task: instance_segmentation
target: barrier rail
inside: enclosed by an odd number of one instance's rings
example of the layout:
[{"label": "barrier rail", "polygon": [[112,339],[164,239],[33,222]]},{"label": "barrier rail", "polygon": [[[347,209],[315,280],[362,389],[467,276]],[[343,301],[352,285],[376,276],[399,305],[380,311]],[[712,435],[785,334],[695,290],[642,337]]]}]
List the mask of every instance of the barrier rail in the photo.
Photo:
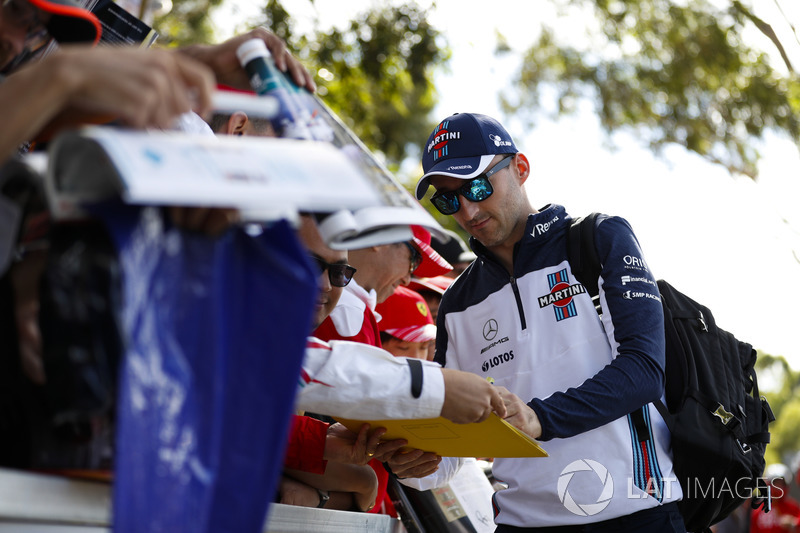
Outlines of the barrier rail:
[{"label": "barrier rail", "polygon": [[[0,533],[109,533],[111,521],[111,489],[108,484],[4,469],[0,469]],[[389,516],[272,504],[262,533],[304,533],[310,531],[317,533],[399,533],[404,531],[400,521]]]}]

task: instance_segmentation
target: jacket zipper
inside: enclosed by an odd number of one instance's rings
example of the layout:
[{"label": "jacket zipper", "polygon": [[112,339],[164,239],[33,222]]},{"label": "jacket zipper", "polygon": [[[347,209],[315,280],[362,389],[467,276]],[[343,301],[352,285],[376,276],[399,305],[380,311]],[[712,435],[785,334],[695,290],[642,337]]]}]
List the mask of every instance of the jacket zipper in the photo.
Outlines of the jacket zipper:
[{"label": "jacket zipper", "polygon": [[517,305],[518,310],[520,318],[521,327],[522,331],[526,329],[526,320],[521,298],[515,277],[511,275],[510,281]]}]

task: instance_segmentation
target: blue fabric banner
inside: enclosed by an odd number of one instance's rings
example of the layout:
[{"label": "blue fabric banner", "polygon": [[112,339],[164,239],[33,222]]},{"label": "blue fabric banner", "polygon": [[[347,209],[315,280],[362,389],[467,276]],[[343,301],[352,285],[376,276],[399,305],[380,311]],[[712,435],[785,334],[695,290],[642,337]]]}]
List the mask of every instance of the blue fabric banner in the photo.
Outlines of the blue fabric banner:
[{"label": "blue fabric banner", "polygon": [[154,532],[233,533],[261,532],[269,504],[273,499],[282,465],[288,425],[317,290],[316,275],[291,226],[285,221],[274,223],[256,235],[236,227],[217,239],[171,228],[157,208],[121,209],[105,217],[118,244],[123,274],[123,320],[127,344],[119,385],[113,515],[114,533]]}]

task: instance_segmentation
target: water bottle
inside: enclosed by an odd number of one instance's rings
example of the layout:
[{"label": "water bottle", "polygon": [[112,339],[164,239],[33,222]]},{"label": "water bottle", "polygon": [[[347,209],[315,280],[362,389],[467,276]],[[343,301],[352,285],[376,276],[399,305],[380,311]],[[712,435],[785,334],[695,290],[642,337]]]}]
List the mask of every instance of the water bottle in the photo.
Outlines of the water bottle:
[{"label": "water bottle", "polygon": [[258,95],[268,95],[275,98],[279,104],[279,110],[277,115],[270,119],[274,128],[280,137],[299,139],[314,139],[308,124],[310,123],[309,113],[304,107],[297,95],[292,89],[288,81],[275,65],[271,55],[262,39],[251,39],[240,45],[236,52],[237,57],[248,75],[251,86]]}]

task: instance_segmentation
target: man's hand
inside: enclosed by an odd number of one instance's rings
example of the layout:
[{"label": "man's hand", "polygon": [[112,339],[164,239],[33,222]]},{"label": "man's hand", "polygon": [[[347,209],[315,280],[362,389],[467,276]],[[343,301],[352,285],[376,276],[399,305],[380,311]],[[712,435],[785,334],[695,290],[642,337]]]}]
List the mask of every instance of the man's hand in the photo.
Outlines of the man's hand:
[{"label": "man's hand", "polygon": [[363,424],[357,435],[341,424],[337,423],[329,426],[323,458],[331,461],[350,464],[363,465],[374,459],[383,462],[394,454],[398,449],[407,444],[405,438],[382,442],[381,438],[386,432],[385,428],[377,428],[370,432],[370,424]]},{"label": "man's hand", "polygon": [[240,214],[238,210],[227,208],[185,207],[171,206],[168,212],[174,225],[183,229],[202,233],[210,237],[217,237],[221,235],[229,228],[240,221]]},{"label": "man's hand", "polygon": [[506,407],[507,413],[504,419],[510,424],[535,439],[540,437],[542,432],[541,424],[535,411],[528,406],[524,401],[501,385],[496,387],[500,394]]},{"label": "man's hand", "polygon": [[56,75],[52,83],[60,83],[68,105],[90,113],[107,114],[133,127],[150,127],[167,128],[178,115],[194,110],[202,115],[211,109],[214,87],[214,75],[206,66],[180,54],[166,50],[150,49],[145,50],[131,47],[99,47],[94,49],[78,46],[65,46],[44,60]]},{"label": "man's hand", "polygon": [[441,461],[441,456],[431,452],[425,452],[419,449],[407,451],[399,451],[385,461],[389,466],[394,474],[401,478],[419,478],[427,476],[436,472]]},{"label": "man's hand", "polygon": [[246,41],[256,38],[264,41],[274,60],[276,67],[283,72],[287,72],[291,78],[299,87],[303,87],[312,92],[317,90],[312,77],[302,64],[290,54],[283,40],[263,27],[258,27],[248,32],[234,37],[222,43],[215,45],[192,45],[180,49],[181,52],[191,56],[206,64],[214,71],[218,82],[240,89],[250,89],[248,78],[236,55],[237,48]]},{"label": "man's hand", "polygon": [[476,374],[444,368],[442,372],[445,384],[445,398],[441,413],[442,416],[456,423],[465,423],[480,422],[488,418],[492,411],[502,418],[506,417],[506,407],[501,396],[494,386]]},{"label": "man's hand", "polygon": [[61,129],[87,123],[102,123],[114,120],[135,128],[165,128],[170,126],[176,117],[191,110],[203,115],[211,109],[213,92],[215,88],[214,75],[208,67],[180,54],[164,50],[146,50],[122,46],[90,48],[84,45],[67,45],[39,61],[27,64],[6,78],[0,87],[0,112],[3,122],[0,132],[0,161],[5,160],[23,141],[46,140]]}]

